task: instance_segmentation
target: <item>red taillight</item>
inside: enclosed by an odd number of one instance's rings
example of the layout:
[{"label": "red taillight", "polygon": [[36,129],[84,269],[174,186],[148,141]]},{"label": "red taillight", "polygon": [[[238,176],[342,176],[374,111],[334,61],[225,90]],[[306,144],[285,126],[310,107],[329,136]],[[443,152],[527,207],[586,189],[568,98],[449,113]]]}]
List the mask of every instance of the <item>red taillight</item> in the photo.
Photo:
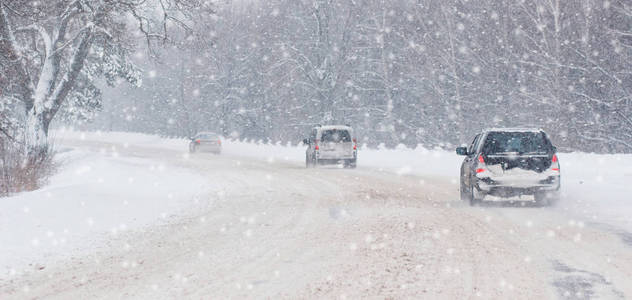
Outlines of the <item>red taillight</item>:
[{"label": "red taillight", "polygon": [[199,139],[198,138],[195,142],[198,144],[200,144],[201,140]]},{"label": "red taillight", "polygon": [[558,158],[556,154],[554,154],[552,158],[552,164],[556,164],[551,168],[552,171],[556,171],[558,172],[560,171],[559,167]]},{"label": "red taillight", "polygon": [[221,144],[221,140],[218,140],[217,142],[220,146]]},{"label": "red taillight", "polygon": [[484,159],[482,155],[479,155],[478,159],[479,163],[479,166],[483,168],[478,168],[476,169],[476,173],[481,173],[485,171],[484,166],[485,168],[485,163]]},{"label": "red taillight", "polygon": [[354,143],[353,150],[357,150],[357,145],[355,144]]},{"label": "red taillight", "polygon": [[319,148],[318,144],[315,144],[315,150],[319,150]]}]

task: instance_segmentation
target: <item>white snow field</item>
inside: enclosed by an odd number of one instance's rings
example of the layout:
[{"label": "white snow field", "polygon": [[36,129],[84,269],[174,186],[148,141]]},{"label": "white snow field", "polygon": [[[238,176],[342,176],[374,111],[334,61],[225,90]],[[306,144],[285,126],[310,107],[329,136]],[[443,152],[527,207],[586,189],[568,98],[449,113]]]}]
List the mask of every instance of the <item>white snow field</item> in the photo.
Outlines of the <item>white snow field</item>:
[{"label": "white snow field", "polygon": [[529,197],[508,202],[488,201],[474,208],[458,200],[458,172],[461,158],[449,151],[424,149],[360,150],[357,170],[334,167],[304,168],[304,147],[246,142],[223,141],[223,155],[201,154],[189,155],[186,140],[127,133],[74,132],[56,131],[58,174],[41,190],[0,199],[0,299],[43,298],[69,299],[156,298],[348,298],[486,298],[632,298],[632,155],[559,154],[562,171],[562,198],[554,207],[536,207]]}]

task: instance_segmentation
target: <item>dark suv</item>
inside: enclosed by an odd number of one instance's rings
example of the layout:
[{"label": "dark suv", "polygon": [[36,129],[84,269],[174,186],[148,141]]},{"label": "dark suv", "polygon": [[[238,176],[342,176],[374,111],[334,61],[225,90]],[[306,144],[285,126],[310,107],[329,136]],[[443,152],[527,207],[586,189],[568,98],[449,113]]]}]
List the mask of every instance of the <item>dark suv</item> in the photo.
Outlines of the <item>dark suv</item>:
[{"label": "dark suv", "polygon": [[477,135],[469,147],[460,147],[456,149],[457,154],[466,156],[462,164],[460,174],[460,185],[461,199],[467,201],[473,205],[483,200],[486,195],[492,195],[506,198],[523,195],[533,195],[536,202],[541,205],[551,204],[558,196],[560,185],[560,165],[556,153],[556,149],[549,140],[545,132],[539,129],[519,129],[492,129],[486,130]]}]

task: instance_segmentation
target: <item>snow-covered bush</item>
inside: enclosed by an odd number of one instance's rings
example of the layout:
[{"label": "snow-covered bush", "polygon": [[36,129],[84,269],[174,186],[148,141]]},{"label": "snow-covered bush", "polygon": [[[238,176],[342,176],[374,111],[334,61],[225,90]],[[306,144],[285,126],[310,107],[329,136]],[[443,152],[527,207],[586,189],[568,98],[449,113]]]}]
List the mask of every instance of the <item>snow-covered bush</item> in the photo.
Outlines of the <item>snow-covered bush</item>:
[{"label": "snow-covered bush", "polygon": [[8,196],[13,193],[35,190],[45,183],[47,178],[53,172],[54,168],[52,151],[48,148],[44,151],[39,152],[38,155],[27,155],[23,150],[22,144],[24,140],[17,140],[13,137],[7,134],[0,134],[0,197]]}]

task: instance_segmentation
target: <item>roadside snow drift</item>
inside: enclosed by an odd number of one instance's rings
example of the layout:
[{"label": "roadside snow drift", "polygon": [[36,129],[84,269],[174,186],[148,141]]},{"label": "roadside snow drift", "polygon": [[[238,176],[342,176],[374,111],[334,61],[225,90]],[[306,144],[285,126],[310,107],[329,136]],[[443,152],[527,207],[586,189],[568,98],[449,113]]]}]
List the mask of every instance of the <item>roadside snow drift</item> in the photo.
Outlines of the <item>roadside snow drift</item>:
[{"label": "roadside snow drift", "polygon": [[205,191],[206,187],[198,176],[188,171],[173,168],[158,161],[153,161],[140,158],[119,157],[115,148],[92,152],[62,148],[56,158],[59,168],[59,173],[52,177],[48,186],[40,190],[0,199],[0,277],[13,274],[22,270],[42,268],[41,263],[80,251],[89,251],[99,246],[99,241],[108,235],[114,235],[127,230],[135,230],[195,207],[196,195]]}]

